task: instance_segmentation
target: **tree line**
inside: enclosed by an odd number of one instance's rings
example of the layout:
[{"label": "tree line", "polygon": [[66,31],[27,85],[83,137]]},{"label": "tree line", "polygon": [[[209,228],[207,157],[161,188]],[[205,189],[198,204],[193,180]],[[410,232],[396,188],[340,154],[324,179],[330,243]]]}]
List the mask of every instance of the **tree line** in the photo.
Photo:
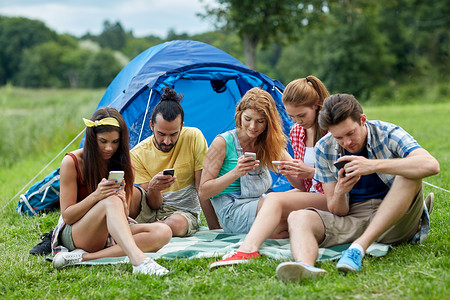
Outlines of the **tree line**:
[{"label": "tree line", "polygon": [[24,18],[0,16],[0,85],[10,84],[26,87],[60,87],[87,88],[106,87],[120,70],[134,57],[151,46],[173,39],[190,39],[205,42],[225,51],[255,69],[286,84],[293,79],[313,74],[322,79],[330,91],[345,91],[360,96],[366,95],[375,87],[387,85],[394,86],[403,82],[428,80],[444,82],[448,80],[450,68],[450,6],[447,0],[436,0],[431,3],[420,0],[312,0],[308,1],[288,0],[269,1],[259,0],[217,0],[219,6],[212,8],[205,6],[205,13],[198,16],[215,21],[216,30],[195,35],[178,34],[171,29],[165,38],[155,36],[135,37],[132,32],[124,29],[120,23],[105,21],[102,33],[98,35],[86,34],[80,37],[56,33],[41,22]]}]

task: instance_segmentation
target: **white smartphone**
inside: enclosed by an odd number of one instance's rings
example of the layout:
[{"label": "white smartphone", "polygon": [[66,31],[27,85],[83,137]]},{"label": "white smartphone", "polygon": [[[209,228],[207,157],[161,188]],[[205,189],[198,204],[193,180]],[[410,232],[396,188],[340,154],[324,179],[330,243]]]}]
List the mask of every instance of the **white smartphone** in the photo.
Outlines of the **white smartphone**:
[{"label": "white smartphone", "polygon": [[170,169],[164,169],[163,171],[163,175],[169,175],[174,176],[174,169],[172,168]]},{"label": "white smartphone", "polygon": [[109,173],[108,180],[112,180],[118,182],[116,183],[121,183],[123,181],[124,175],[124,171],[110,171]]},{"label": "white smartphone", "polygon": [[256,160],[256,153],[250,152],[246,152],[245,151],[244,156],[249,157],[253,158],[252,159],[252,160]]},{"label": "white smartphone", "polygon": [[272,164],[276,165],[278,168],[278,166],[280,162],[281,161],[272,161]]}]

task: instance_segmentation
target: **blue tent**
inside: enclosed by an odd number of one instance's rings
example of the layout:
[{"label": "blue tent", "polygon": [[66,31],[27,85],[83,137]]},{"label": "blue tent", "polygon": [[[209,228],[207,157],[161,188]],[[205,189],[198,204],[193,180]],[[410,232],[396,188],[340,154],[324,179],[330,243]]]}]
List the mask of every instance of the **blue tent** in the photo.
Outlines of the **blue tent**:
[{"label": "blue tent", "polygon": [[[293,123],[287,115],[280,98],[285,87],[278,81],[270,78],[263,74],[249,69],[243,64],[228,54],[210,45],[201,42],[184,40],[176,40],[157,45],[144,51],[125,66],[108,87],[97,108],[108,106],[116,108],[122,114],[130,129],[130,149],[138,143],[152,134],[149,124],[153,108],[159,101],[163,89],[167,86],[184,95],[182,106],[185,112],[185,126],[198,127],[203,133],[209,145],[217,134],[224,132],[235,127],[234,116],[236,106],[247,90],[256,86],[268,91],[276,101],[278,110],[281,115],[285,133],[289,136],[289,130]],[[288,150],[292,153],[290,145]]]}]

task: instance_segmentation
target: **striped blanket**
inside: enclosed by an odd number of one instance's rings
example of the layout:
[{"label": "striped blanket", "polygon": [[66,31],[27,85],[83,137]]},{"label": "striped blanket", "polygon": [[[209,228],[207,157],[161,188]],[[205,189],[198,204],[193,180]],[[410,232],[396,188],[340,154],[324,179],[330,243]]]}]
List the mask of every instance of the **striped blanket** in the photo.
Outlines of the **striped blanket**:
[{"label": "striped blanket", "polygon": [[[180,238],[175,237],[165,246],[155,253],[146,253],[147,256],[156,259],[160,258],[169,260],[183,258],[202,258],[219,257],[228,252],[236,250],[245,238],[246,234],[231,234],[225,233],[221,230],[210,230],[206,227],[201,227],[199,231],[190,237]],[[283,260],[292,260],[289,243],[289,239],[268,239],[263,244],[259,250],[260,254],[276,259]],[[325,248],[320,248],[319,251],[318,261],[331,260],[339,259],[342,251],[348,248],[349,244]],[[124,257],[104,258],[80,263],[86,265],[109,264],[124,263],[128,262],[128,257]],[[389,251],[390,245],[375,243],[368,248],[367,253],[376,256],[383,256]]]}]

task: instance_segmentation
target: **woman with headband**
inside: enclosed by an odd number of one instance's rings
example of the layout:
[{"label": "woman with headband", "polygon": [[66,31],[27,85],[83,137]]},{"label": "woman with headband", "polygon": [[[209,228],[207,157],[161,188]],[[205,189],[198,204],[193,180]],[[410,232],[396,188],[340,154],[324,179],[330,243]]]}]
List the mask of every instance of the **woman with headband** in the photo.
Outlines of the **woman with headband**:
[{"label": "woman with headband", "polygon": [[[129,224],[128,218],[129,208],[129,202],[132,196],[134,176],[133,169],[129,153],[128,132],[127,125],[118,111],[113,108],[100,108],[95,112],[90,120],[84,119],[86,127],[86,136],[83,148],[66,154],[62,161],[60,169],[60,198],[61,216],[52,236],[53,267],[58,269],[90,260],[107,257],[117,257],[126,255],[133,266],[133,273],[141,273],[151,275],[164,275],[169,271],[146,256],[144,252],[153,252],[158,250],[170,241],[171,231],[167,225],[158,223],[150,224]],[[124,171],[124,180],[120,182],[106,179],[110,171]]]}]

